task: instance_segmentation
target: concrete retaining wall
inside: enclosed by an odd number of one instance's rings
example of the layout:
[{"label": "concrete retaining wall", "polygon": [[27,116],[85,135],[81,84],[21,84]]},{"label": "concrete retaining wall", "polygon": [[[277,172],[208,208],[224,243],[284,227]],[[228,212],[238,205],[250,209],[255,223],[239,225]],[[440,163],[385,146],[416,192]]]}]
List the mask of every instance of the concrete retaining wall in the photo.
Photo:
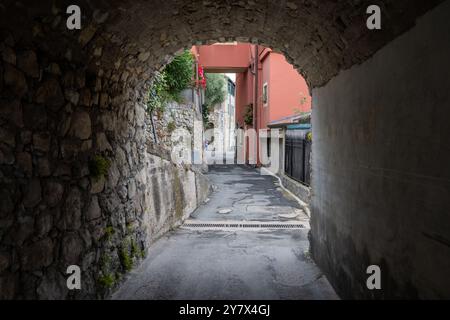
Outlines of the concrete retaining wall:
[{"label": "concrete retaining wall", "polygon": [[[324,86],[313,90],[313,137],[312,250],[314,257],[342,298],[444,298],[450,298],[450,186],[450,150],[448,142],[450,137],[450,43],[447,38],[450,33],[450,2],[447,1],[418,20],[415,27],[389,44],[364,63],[341,73]],[[382,274],[382,290],[369,291],[366,286],[366,267],[372,264],[380,265]]]},{"label": "concrete retaining wall", "polygon": [[295,195],[301,200],[307,204],[309,205],[310,203],[310,188],[291,178],[283,173],[280,173],[279,176],[282,182],[283,186],[293,193]]}]

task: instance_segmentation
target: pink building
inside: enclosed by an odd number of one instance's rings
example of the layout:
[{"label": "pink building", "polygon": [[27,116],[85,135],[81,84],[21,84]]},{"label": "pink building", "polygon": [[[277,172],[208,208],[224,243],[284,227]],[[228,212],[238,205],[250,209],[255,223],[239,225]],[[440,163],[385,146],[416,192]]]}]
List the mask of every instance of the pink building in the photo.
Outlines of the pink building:
[{"label": "pink building", "polygon": [[[311,98],[309,94],[309,90],[305,80],[298,73],[286,60],[283,55],[272,51],[271,49],[259,46],[249,45],[253,54],[250,63],[249,67],[246,72],[237,74],[236,81],[236,106],[238,123],[240,127],[245,127],[244,117],[246,112],[246,106],[251,105],[257,107],[253,114],[256,120],[251,126],[256,126],[257,129],[265,129],[269,123],[282,120],[287,117],[311,110]],[[259,71],[256,77],[254,73],[254,64],[256,52],[258,56],[257,66]],[[257,80],[257,86],[255,86],[255,77]],[[254,94],[255,90],[257,93],[256,98]]]}]

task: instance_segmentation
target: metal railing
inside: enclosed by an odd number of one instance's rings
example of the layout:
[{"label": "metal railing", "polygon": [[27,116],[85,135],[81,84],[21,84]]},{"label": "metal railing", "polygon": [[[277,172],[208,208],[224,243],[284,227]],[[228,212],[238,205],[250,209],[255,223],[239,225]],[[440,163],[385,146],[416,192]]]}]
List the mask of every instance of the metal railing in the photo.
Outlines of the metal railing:
[{"label": "metal railing", "polygon": [[285,146],[285,173],[290,177],[306,185],[310,185],[310,169],[311,141],[307,140],[304,136],[300,135],[286,135]]}]

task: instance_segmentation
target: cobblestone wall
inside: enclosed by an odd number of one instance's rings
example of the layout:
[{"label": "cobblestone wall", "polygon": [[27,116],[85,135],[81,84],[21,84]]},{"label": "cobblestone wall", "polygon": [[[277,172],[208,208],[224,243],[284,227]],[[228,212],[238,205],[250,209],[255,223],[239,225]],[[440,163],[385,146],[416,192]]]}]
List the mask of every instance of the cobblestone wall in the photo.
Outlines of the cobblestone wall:
[{"label": "cobblestone wall", "polygon": [[[196,168],[174,165],[167,156],[171,146],[167,128],[172,120],[175,127],[191,128],[195,115],[191,105],[172,104],[160,119],[155,119],[160,149],[155,147],[150,119],[145,110],[144,99],[134,86],[127,83],[125,74],[99,68],[93,71],[75,60],[74,54],[60,56],[41,48],[18,42],[12,34],[6,34],[1,43],[0,82],[2,86],[0,105],[0,298],[92,298],[104,296],[119,282],[123,274],[144,257],[147,248],[152,241],[187,217],[207,195],[208,183]],[[66,268],[74,263],[82,268],[82,290],[69,292],[66,286]],[[136,70],[129,70],[128,77],[136,76]]]}]

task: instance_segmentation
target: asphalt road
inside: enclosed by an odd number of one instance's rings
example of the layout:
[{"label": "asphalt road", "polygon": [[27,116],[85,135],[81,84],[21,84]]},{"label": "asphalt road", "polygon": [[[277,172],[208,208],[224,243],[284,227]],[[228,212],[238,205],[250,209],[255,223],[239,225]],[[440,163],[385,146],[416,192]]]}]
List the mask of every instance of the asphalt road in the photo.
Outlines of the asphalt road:
[{"label": "asphalt road", "polygon": [[218,228],[210,230],[181,227],[174,231],[168,233],[149,248],[148,256],[140,266],[132,271],[120,288],[112,295],[112,299],[337,299],[337,296],[325,277],[311,259],[309,255],[308,228],[308,219],[294,199],[290,198],[277,184],[274,177],[260,175],[257,170],[241,166],[211,166],[208,175],[215,187],[209,201],[194,212],[190,221],[205,222],[225,221],[300,222],[306,227],[292,230],[278,229],[238,229]]}]

